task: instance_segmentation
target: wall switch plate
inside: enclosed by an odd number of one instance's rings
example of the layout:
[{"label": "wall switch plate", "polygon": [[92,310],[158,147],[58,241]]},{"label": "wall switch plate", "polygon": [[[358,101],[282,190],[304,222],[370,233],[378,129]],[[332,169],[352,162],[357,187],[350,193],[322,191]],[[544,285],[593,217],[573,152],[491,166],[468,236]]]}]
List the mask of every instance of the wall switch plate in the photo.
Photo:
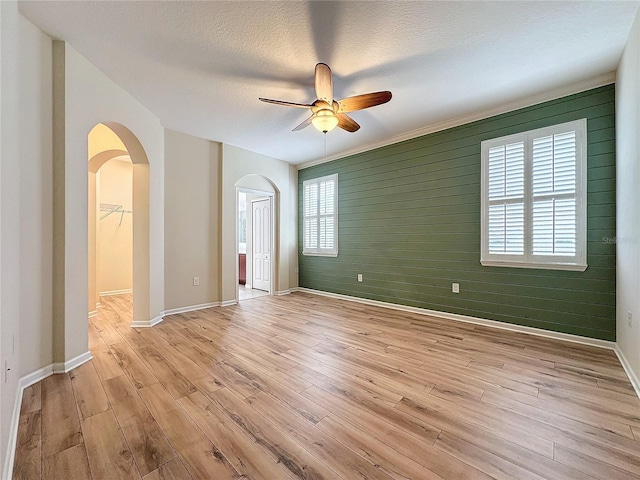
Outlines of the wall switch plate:
[{"label": "wall switch plate", "polygon": [[632,313],[633,312],[629,311],[627,313],[628,321],[628,327],[631,328],[632,326]]},{"label": "wall switch plate", "polygon": [[452,293],[458,293],[460,292],[459,287],[459,283],[452,283]]},{"label": "wall switch plate", "polygon": [[362,282],[363,280],[363,276],[362,274],[358,274],[357,276],[357,280],[358,282]]},{"label": "wall switch plate", "polygon": [[193,279],[193,286],[199,286],[200,282],[199,283],[199,278],[198,276],[194,276]]}]

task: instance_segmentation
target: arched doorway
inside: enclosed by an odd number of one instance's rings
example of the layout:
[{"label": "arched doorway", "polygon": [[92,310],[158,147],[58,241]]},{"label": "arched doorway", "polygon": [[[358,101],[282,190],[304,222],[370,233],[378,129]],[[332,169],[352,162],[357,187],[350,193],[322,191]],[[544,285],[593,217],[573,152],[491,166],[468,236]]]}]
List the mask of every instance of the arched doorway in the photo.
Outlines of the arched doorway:
[{"label": "arched doorway", "polygon": [[240,179],[236,184],[236,274],[235,278],[236,296],[236,301],[258,297],[265,294],[273,295],[276,289],[277,255],[277,210],[276,206],[278,190],[268,178],[259,175],[251,174]]},{"label": "arched doorway", "polygon": [[[99,264],[98,260],[99,248],[97,226],[100,219],[115,215],[123,220],[125,215],[131,215],[131,285],[133,292],[133,309],[131,317],[131,326],[149,326],[149,212],[149,165],[147,156],[139,141],[133,133],[121,124],[113,122],[105,122],[95,125],[89,134],[88,148],[89,162],[88,194],[89,192],[88,237],[89,246],[88,271],[89,314],[99,305]],[[131,208],[121,204],[100,205],[97,179],[98,171],[109,161],[130,161],[131,195]]]}]

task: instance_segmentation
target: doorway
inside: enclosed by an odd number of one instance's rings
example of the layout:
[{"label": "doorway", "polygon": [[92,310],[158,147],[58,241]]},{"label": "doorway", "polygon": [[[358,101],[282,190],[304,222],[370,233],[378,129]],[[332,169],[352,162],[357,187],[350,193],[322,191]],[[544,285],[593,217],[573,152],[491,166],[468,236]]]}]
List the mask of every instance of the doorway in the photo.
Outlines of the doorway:
[{"label": "doorway", "polygon": [[236,298],[241,301],[272,294],[273,282],[273,267],[272,254],[274,242],[273,215],[273,192],[263,192],[238,188],[237,214],[236,219],[237,225],[238,275],[237,282],[238,294]]},{"label": "doorway", "polygon": [[149,163],[145,152],[135,135],[124,126],[111,122],[96,124],[88,135],[89,176],[88,181],[88,274],[89,316],[97,315],[102,299],[120,296],[120,304],[126,305],[125,312],[121,310],[121,319],[131,326],[151,326],[148,309],[149,273]]},{"label": "doorway", "polygon": [[[127,148],[119,137],[104,124],[98,124],[88,134],[89,174],[88,236],[89,242],[89,317],[98,316],[98,311],[106,297],[117,295],[125,295],[132,296],[133,282],[133,270],[132,266],[133,244],[132,216],[133,212],[133,167]],[[133,301],[129,297],[129,305]]]}]

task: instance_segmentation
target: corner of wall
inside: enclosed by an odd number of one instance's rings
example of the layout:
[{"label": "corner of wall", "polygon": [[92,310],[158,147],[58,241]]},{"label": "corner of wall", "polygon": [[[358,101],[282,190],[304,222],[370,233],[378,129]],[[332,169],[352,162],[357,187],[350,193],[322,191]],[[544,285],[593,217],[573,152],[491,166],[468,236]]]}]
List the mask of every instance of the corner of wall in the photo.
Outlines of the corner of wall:
[{"label": "corner of wall", "polygon": [[640,377],[632,367],[626,357],[624,353],[621,349],[618,343],[616,342],[614,350],[626,374],[629,379],[632,386],[635,391],[639,399],[640,397]]},{"label": "corner of wall", "polygon": [[617,71],[616,84],[616,242],[616,338],[618,355],[637,392],[640,392],[640,328],[640,280],[640,193],[637,186],[640,182],[640,138],[638,134],[640,127],[640,92],[638,88],[640,81],[640,10],[634,22]]},{"label": "corner of wall", "polygon": [[53,95],[53,204],[53,323],[52,327],[53,337],[53,362],[64,361],[64,322],[65,300],[64,288],[65,282],[65,245],[64,241],[65,229],[65,195],[64,191],[65,179],[65,105],[66,83],[66,42],[55,40],[52,45]]}]

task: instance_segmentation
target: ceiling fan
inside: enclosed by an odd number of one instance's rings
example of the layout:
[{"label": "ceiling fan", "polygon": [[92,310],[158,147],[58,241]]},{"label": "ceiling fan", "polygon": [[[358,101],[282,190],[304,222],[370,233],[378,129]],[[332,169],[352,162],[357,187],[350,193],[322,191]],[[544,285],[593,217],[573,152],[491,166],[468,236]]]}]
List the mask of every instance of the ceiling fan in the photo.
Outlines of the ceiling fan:
[{"label": "ceiling fan", "polygon": [[390,91],[383,91],[353,96],[337,101],[333,99],[333,93],[332,72],[328,65],[319,62],[315,68],[315,91],[318,98],[312,104],[303,104],[263,98],[259,98],[261,101],[278,105],[300,108],[310,108],[312,113],[310,117],[292,130],[298,131],[312,124],[319,130],[326,134],[337,126],[349,132],[356,132],[361,126],[346,113],[359,110],[386,103],[391,99],[392,95]]}]

